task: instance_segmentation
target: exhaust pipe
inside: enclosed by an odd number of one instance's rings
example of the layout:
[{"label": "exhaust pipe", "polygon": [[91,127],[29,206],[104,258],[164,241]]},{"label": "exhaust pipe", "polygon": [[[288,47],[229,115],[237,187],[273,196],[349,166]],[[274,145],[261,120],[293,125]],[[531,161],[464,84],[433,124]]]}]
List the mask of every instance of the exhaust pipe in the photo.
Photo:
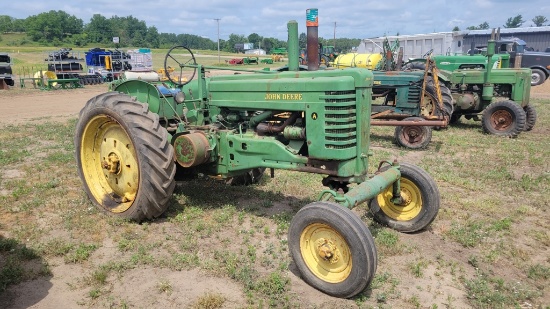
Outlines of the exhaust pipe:
[{"label": "exhaust pipe", "polygon": [[318,28],[318,8],[306,9],[306,16],[307,38],[307,51],[308,71],[315,71],[319,69],[319,51]]}]

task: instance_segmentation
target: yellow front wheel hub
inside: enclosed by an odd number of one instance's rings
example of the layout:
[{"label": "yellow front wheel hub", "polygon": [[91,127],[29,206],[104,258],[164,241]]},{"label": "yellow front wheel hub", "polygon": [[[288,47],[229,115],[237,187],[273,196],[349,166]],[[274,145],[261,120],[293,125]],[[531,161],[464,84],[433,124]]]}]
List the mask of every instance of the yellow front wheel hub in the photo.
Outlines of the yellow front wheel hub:
[{"label": "yellow front wheel hub", "polygon": [[391,185],[378,195],[377,201],[381,210],[389,217],[398,221],[408,221],[417,217],[420,213],[422,209],[422,198],[420,189],[410,180],[402,177],[400,181],[402,203],[396,204],[391,201],[393,195],[392,192],[393,187]]},{"label": "yellow front wheel hub", "polygon": [[88,122],[82,135],[81,152],[82,168],[86,183],[95,199],[107,210],[116,213],[124,212],[130,208],[135,198],[138,189],[139,179],[139,167],[135,148],[125,129],[114,119],[105,115],[98,115]]},{"label": "yellow front wheel hub", "polygon": [[349,245],[339,232],[328,225],[320,223],[315,223],[308,226],[302,231],[300,239],[300,246],[301,254],[305,263],[311,272],[317,277],[329,283],[340,283],[347,279],[351,272],[352,268],[352,259]]}]

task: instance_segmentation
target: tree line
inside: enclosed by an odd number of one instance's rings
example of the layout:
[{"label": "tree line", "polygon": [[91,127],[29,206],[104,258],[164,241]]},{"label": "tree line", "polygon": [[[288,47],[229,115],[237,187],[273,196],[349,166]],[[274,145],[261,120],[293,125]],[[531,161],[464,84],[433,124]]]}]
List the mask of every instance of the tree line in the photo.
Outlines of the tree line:
[{"label": "tree line", "polygon": [[[24,32],[31,41],[47,46],[69,46],[84,47],[88,46],[115,47],[167,48],[177,45],[183,45],[191,49],[210,50],[217,50],[219,42],[191,34],[159,33],[155,26],[149,26],[143,21],[131,16],[121,17],[116,15],[108,18],[99,14],[93,15],[88,23],[84,23],[82,19],[60,10],[52,10],[36,15],[30,16],[24,19],[19,19],[4,15],[0,15],[0,33],[19,32]],[[235,45],[241,43],[253,43],[255,48],[261,48],[269,52],[275,48],[287,48],[287,42],[271,37],[263,37],[255,32],[247,36],[235,34],[230,34],[228,40],[220,39],[220,50],[230,52],[238,51]],[[360,39],[352,39],[340,38],[335,40],[326,40],[319,38],[320,43],[327,45],[335,45],[338,51],[348,51],[360,43]],[[305,48],[307,40],[304,32],[300,36],[300,47]],[[18,44],[23,45],[29,41],[23,40]],[[118,43],[113,42],[114,37],[118,37]]]},{"label": "tree line", "polygon": [[[521,14],[519,14],[513,17],[509,17],[506,22],[503,26],[505,28],[518,28],[522,26],[526,22]],[[530,26],[540,27],[545,26],[546,23],[548,23],[548,19],[545,16],[539,15],[530,20],[534,23]],[[485,21],[477,26],[470,26],[465,29],[469,30],[485,30],[491,28],[489,24]],[[460,31],[460,27],[455,26],[452,31]],[[550,26],[550,24],[546,25]]]}]

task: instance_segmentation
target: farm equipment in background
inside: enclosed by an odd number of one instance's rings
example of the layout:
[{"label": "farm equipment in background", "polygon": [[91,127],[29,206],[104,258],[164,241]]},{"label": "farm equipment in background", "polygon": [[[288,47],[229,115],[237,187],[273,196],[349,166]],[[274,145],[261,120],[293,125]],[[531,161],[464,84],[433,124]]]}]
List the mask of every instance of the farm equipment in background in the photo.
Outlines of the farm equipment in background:
[{"label": "farm equipment in background", "polygon": [[[491,38],[495,46],[492,58],[492,69],[503,68],[527,68],[531,69],[531,86],[536,86],[545,82],[550,76],[550,52],[537,52],[527,50],[525,41],[517,38],[500,38],[499,30],[497,30],[496,35]],[[453,55],[449,54],[432,56],[438,68],[442,70],[451,71],[463,69],[485,69],[488,64],[487,52],[488,46],[477,46],[472,45],[467,55]],[[408,68],[423,68],[424,59],[410,59],[407,64]]]},{"label": "farm equipment in background", "polygon": [[[484,133],[510,137],[515,137],[523,131],[530,131],[536,123],[536,112],[533,106],[529,104],[531,81],[531,70],[523,68],[505,68],[509,61],[507,55],[496,55],[497,42],[494,28],[488,44],[486,54],[481,56],[435,56],[436,66],[445,67],[459,66],[461,69],[448,70],[440,69],[440,79],[451,91],[454,101],[454,110],[451,119],[451,123],[457,122],[462,116],[468,119],[481,120]],[[483,57],[485,61],[467,61],[460,63],[460,59],[468,57]],[[445,59],[454,58],[454,63],[445,64]],[[415,59],[411,62],[426,61],[421,59]],[[500,60],[501,69],[495,64]],[[501,98],[496,102],[492,102],[494,98]],[[403,68],[409,68],[408,63]]]},{"label": "farm equipment in background", "polygon": [[241,65],[245,62],[243,62],[243,58],[235,58],[231,59],[227,62],[231,65]]},{"label": "farm equipment in background", "polygon": [[360,68],[366,68],[372,70],[374,70],[382,59],[382,53],[373,54],[345,53],[347,54],[340,54],[333,62],[333,67],[338,68],[351,68],[355,67]]},{"label": "farm equipment in background", "polygon": [[[323,47],[322,43],[319,43],[318,50],[319,64],[324,67],[331,67],[333,62],[340,54],[335,51],[333,46],[329,46]],[[307,48],[303,49],[300,49],[299,56],[299,61],[301,65],[307,65],[308,61]]]},{"label": "farm equipment in background", "polygon": [[[49,77],[48,80],[38,81],[37,82],[42,84],[42,86],[48,89],[57,88],[55,87],[69,85],[72,87],[78,87],[82,85],[101,84],[104,80],[100,74],[84,72],[82,63],[85,63],[85,59],[81,57],[77,54],[73,53],[71,48],[64,48],[50,53],[45,59],[47,66],[47,70],[54,73],[56,76],[56,81],[52,82],[53,78]],[[45,77],[45,74],[37,72],[34,77],[36,78],[40,75]]]},{"label": "farm equipment in background", "polygon": [[0,53],[0,89],[9,89],[6,87],[10,86],[14,86],[14,82],[12,69],[11,64],[11,59],[7,53]]},{"label": "farm equipment in background", "polygon": [[447,126],[452,116],[454,109],[453,100],[450,89],[439,81],[437,68],[433,64],[427,66],[424,71],[413,71],[409,72],[397,71],[373,71],[374,78],[372,112],[371,116],[372,120],[371,125],[376,126],[395,126],[394,137],[398,145],[411,149],[418,149],[426,147],[431,142],[432,132],[432,127],[442,128]]},{"label": "farm equipment in background", "polygon": [[[234,58],[225,62],[231,65],[243,65],[245,64],[249,65],[254,64],[259,64],[260,62],[259,57],[246,57],[242,58]],[[273,59],[263,59],[262,58],[261,63],[273,63]]]},{"label": "farm equipment in background", "polygon": [[167,76],[172,73],[173,73],[175,69],[171,67],[167,67],[169,68],[162,68],[156,71],[158,73],[159,77],[159,81],[164,82],[168,81],[168,77]]},{"label": "farm equipment in background", "polygon": [[321,43],[320,45],[321,55],[326,57],[327,58],[329,62],[333,62],[340,54],[340,53],[336,51],[334,46],[329,46],[331,45],[323,46]]},{"label": "farm equipment in background", "polygon": [[273,64],[274,62],[272,58],[265,58],[261,60],[260,63],[265,64]]},{"label": "farm equipment in background", "polygon": [[284,57],[281,55],[271,55],[271,58],[273,62],[280,62],[284,61]]},{"label": "farm equipment in background", "polygon": [[454,108],[451,93],[447,86],[438,81],[438,71],[434,65],[424,66],[424,70],[404,72],[399,70],[400,66],[400,57],[398,52],[398,42],[392,45],[386,39],[383,49],[383,53],[375,54],[364,54],[350,53],[338,56],[334,62],[334,66],[338,68],[346,68],[361,67],[373,70],[374,75],[372,112],[371,116],[372,120],[371,125],[376,126],[395,126],[394,137],[398,145],[411,149],[418,149],[426,147],[431,142],[432,132],[432,127],[441,128],[447,126],[451,118]]},{"label": "farm equipment in background", "polygon": [[274,48],[271,50],[271,54],[274,55],[278,55],[285,56],[289,53],[288,52],[286,48]]},{"label": "farm equipment in background", "polygon": [[247,65],[254,64],[259,64],[259,58],[257,57],[246,57],[241,60],[243,60],[243,64],[249,64]]},{"label": "farm equipment in background", "polygon": [[290,223],[288,241],[291,256],[303,279],[315,288],[335,297],[351,297],[363,291],[373,279],[377,264],[377,253],[374,240],[366,225],[350,208],[367,201],[375,220],[402,232],[421,231],[435,219],[440,205],[440,197],[437,185],[427,172],[416,166],[391,160],[378,163],[373,172],[369,172],[371,110],[374,76],[371,71],[360,68],[300,71],[298,48],[298,23],[292,20],[288,25],[289,60],[287,69],[274,71],[237,69],[251,74],[239,74],[205,77],[207,69],[236,70],[228,67],[208,67],[197,64],[192,52],[184,46],[172,47],[165,57],[164,66],[169,82],[159,83],[131,80],[117,83],[113,91],[91,98],[80,112],[74,138],[78,173],[88,196],[99,209],[113,216],[139,221],[160,216],[167,208],[177,180],[188,179],[200,174],[228,180],[233,184],[248,184],[258,182],[267,168],[273,178],[275,168],[323,175],[322,184],[327,188],[319,194],[319,200],[305,206],[297,212]]},{"label": "farm equipment in background", "polygon": [[[71,48],[63,48],[59,50],[49,53],[45,60],[47,64],[47,72],[42,70],[35,73],[32,79],[34,83],[46,89],[52,89],[60,87],[76,88],[85,85],[94,85],[112,81],[121,78],[123,73],[133,69],[138,71],[149,70],[152,68],[152,64],[138,68],[141,62],[132,61],[132,56],[128,53],[117,50],[107,50],[99,48],[93,48],[86,52],[84,57],[80,57],[79,53],[74,53]],[[84,63],[86,66],[86,71],[84,71]],[[141,55],[141,53],[133,53],[137,55]]]},{"label": "farm equipment in background", "polygon": [[85,53],[86,57],[86,62],[89,72],[93,72],[103,77],[104,80],[109,82],[121,78],[123,72],[135,69],[130,62],[131,56],[127,53],[118,49],[112,50],[107,50],[99,48],[93,48]]}]

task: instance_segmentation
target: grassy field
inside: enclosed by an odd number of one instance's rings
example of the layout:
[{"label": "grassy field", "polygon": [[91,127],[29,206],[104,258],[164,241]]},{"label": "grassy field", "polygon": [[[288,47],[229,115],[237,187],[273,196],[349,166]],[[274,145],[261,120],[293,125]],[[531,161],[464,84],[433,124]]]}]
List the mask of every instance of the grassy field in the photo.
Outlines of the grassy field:
[{"label": "grassy field", "polygon": [[[80,272],[72,275],[68,284],[81,295],[78,304],[90,307],[140,307],[132,298],[117,294],[112,287],[128,279],[127,274],[136,269],[169,270],[173,272],[196,270],[220,280],[229,279],[241,289],[245,299],[238,307],[316,307],[321,305],[297,292],[307,288],[303,282],[294,280],[286,240],[289,220],[300,207],[314,200],[321,189],[321,176],[278,171],[273,179],[266,177],[257,185],[249,187],[230,187],[209,178],[179,184],[165,216],[153,222],[138,224],[116,220],[100,213],[86,198],[76,173],[72,140],[75,120],[64,123],[45,121],[38,124],[4,127],[0,132],[0,264],[0,293],[17,290],[18,284],[55,276],[57,268],[78,266]],[[315,291],[307,291],[338,307],[345,306],[365,308],[462,308],[467,307],[490,308],[549,308],[550,258],[549,206],[550,179],[548,126],[550,114],[546,108],[550,100],[533,100],[540,116],[534,131],[522,133],[516,140],[482,134],[479,122],[463,121],[456,126],[435,133],[428,150],[409,151],[393,145],[391,128],[374,128],[371,136],[375,154],[372,166],[380,160],[397,158],[403,162],[413,162],[426,169],[437,181],[442,196],[442,210],[428,231],[410,235],[397,233],[373,222],[365,204],[354,209],[370,228],[378,245],[379,263],[375,280],[368,290],[351,300],[332,299]],[[188,304],[200,308],[234,308],[225,294],[217,292],[205,291]],[[156,287],[153,294],[162,299],[178,288],[179,282],[155,277]]]},{"label": "grassy field", "polygon": [[[395,146],[392,127],[375,127],[371,134],[374,156],[371,161],[373,172],[378,161],[395,159],[420,165],[435,178],[441,194],[441,209],[435,221],[427,230],[412,234],[398,233],[374,222],[365,203],[354,209],[374,234],[378,252],[378,268],[374,281],[366,291],[350,300],[329,297],[311,288],[298,277],[289,255],[286,235],[290,219],[303,206],[315,200],[322,188],[320,175],[275,171],[275,178],[264,177],[259,184],[247,187],[231,187],[209,178],[178,184],[167,212],[157,220],[140,224],[118,220],[103,214],[90,203],[77,176],[73,140],[76,119],[63,122],[46,119],[26,124],[0,127],[0,293],[0,304],[21,308],[35,303],[19,303],[24,299],[42,300],[57,296],[65,301],[62,307],[117,308],[262,308],[269,307],[292,308],[502,308],[550,308],[550,215],[547,208],[550,203],[550,122],[549,99],[532,99],[539,116],[533,131],[521,133],[515,140],[482,134],[480,122],[462,120],[459,124],[434,133],[432,143],[423,151],[411,151]],[[12,53],[15,70],[40,64],[49,49],[30,47]],[[153,50],[155,68],[160,68],[166,51]],[[216,54],[198,58],[209,66],[218,62]]]}]

